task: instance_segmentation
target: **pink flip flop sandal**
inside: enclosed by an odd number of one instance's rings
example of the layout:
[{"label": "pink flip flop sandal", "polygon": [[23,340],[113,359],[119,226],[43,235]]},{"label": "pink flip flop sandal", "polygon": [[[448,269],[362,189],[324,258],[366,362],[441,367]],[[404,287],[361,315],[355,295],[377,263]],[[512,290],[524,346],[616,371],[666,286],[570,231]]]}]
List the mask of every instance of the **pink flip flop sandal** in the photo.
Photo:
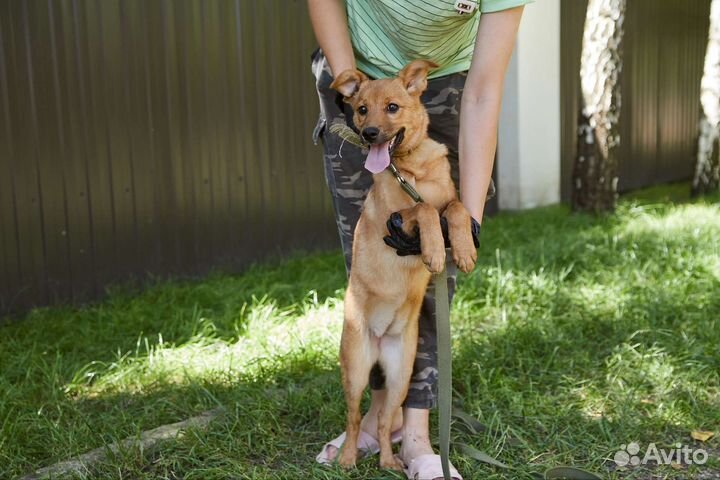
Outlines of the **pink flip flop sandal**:
[{"label": "pink flip flop sandal", "polygon": [[[376,454],[380,451],[380,447],[378,441],[369,434],[361,430],[358,439],[359,458],[364,458]],[[330,464],[334,462],[335,458],[329,459],[328,447],[335,447],[339,452],[346,438],[346,434],[344,431],[340,436],[327,443],[316,457],[316,461],[321,464]],[[394,445],[402,440],[402,432],[399,430],[391,434],[391,441]]]},{"label": "pink flip flop sandal", "polygon": [[[413,480],[433,480],[437,478],[443,478],[443,474],[440,455],[430,454],[425,455],[421,455],[415,458],[409,463],[404,471],[408,479]],[[463,480],[461,475],[457,471],[454,466],[450,465],[450,471],[451,477],[455,480]]]}]

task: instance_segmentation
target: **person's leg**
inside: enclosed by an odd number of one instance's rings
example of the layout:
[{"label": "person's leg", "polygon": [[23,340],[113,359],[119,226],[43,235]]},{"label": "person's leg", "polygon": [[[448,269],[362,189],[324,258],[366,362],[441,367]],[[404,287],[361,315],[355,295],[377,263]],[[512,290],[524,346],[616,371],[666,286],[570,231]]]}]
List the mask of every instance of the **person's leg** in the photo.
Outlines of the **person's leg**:
[{"label": "person's leg", "polygon": [[[433,453],[429,432],[429,409],[434,408],[437,402],[437,346],[435,316],[434,284],[431,280],[424,298],[419,319],[419,330],[418,347],[410,387],[404,407],[403,441],[400,456],[407,463],[421,455]],[[451,167],[451,175],[457,188],[459,184],[458,140],[460,102],[465,81],[465,74],[455,74],[446,77],[430,80],[422,98],[430,117],[429,136],[435,140],[446,145],[449,152],[448,157]],[[451,303],[454,294],[457,270],[449,254],[446,265],[448,272],[448,291]]]},{"label": "person's leg", "polygon": [[[363,168],[365,157],[359,148],[343,140],[329,131],[329,125],[335,122],[346,122],[346,115],[351,115],[350,107],[342,102],[337,92],[330,88],[333,78],[324,55],[319,51],[313,58],[312,66],[320,105],[320,118],[314,133],[314,141],[322,140],[324,165],[326,181],[331,194],[348,276],[351,268],[351,258],[354,230],[360,215],[360,210],[368,191],[372,184],[372,174]],[[377,438],[378,413],[385,399],[384,379],[381,369],[376,366],[371,371],[369,381],[372,392],[372,400],[370,408],[361,421],[361,430]],[[398,410],[393,422],[393,432],[402,426],[402,411]],[[338,450],[329,446],[327,455],[331,461],[336,455]]]},{"label": "person's leg", "polygon": [[325,178],[331,195],[348,276],[351,268],[351,259],[354,230],[358,220],[363,202],[372,184],[372,174],[363,168],[364,156],[359,147],[347,142],[329,130],[330,125],[337,122],[346,123],[346,117],[351,116],[351,108],[341,100],[341,96],[334,90],[330,88],[333,78],[329,65],[321,51],[313,55],[312,67],[316,82],[316,88],[320,105],[320,117],[312,138],[315,142],[322,141]]}]

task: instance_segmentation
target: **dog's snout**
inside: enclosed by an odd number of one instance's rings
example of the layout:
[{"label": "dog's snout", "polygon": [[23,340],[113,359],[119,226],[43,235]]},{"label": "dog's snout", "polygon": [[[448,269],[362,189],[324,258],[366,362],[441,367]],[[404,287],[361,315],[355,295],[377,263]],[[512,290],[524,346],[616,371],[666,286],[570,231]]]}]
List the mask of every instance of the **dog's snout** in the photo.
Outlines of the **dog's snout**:
[{"label": "dog's snout", "polygon": [[362,130],[362,134],[363,138],[369,142],[372,142],[376,140],[379,134],[379,129],[374,127],[369,127]]}]

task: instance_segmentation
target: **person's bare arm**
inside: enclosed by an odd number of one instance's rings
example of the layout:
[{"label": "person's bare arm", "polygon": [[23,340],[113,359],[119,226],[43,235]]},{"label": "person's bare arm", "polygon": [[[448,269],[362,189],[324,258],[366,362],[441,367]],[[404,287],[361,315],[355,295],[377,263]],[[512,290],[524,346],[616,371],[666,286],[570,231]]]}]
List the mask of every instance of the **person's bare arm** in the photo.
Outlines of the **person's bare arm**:
[{"label": "person's bare arm", "polygon": [[355,69],[356,66],[347,23],[347,18],[343,0],[308,0],[309,13],[314,32],[319,45],[327,59],[334,77],[348,69]]},{"label": "person's bare arm", "polygon": [[469,212],[478,222],[482,222],[484,208],[487,192],[490,182],[497,143],[497,133],[505,73],[511,56],[522,14],[523,6],[498,12],[482,14],[478,30],[475,48],[462,99],[459,142],[460,184],[461,201]]}]

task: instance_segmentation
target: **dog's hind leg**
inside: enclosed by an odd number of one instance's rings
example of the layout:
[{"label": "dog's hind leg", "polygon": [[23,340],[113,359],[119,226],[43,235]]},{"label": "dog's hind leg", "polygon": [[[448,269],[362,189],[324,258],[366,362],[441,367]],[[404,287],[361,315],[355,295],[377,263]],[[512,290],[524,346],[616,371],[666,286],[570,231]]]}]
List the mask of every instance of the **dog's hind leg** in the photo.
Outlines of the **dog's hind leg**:
[{"label": "dog's hind leg", "polygon": [[399,334],[383,336],[380,341],[380,351],[379,362],[384,371],[387,391],[385,402],[378,415],[378,438],[380,445],[380,466],[384,468],[403,470],[403,463],[393,455],[391,440],[391,426],[394,413],[400,408],[407,394],[417,347],[417,321],[409,321],[406,327]]},{"label": "dog's hind leg", "polygon": [[353,304],[350,286],[345,304],[345,319],[342,333],[340,358],[343,386],[347,407],[346,437],[338,461],[342,467],[354,467],[357,457],[357,442],[360,429],[361,417],[360,406],[363,393],[368,383],[370,370],[377,360],[379,349],[379,342],[371,334],[367,326],[364,309]]}]

